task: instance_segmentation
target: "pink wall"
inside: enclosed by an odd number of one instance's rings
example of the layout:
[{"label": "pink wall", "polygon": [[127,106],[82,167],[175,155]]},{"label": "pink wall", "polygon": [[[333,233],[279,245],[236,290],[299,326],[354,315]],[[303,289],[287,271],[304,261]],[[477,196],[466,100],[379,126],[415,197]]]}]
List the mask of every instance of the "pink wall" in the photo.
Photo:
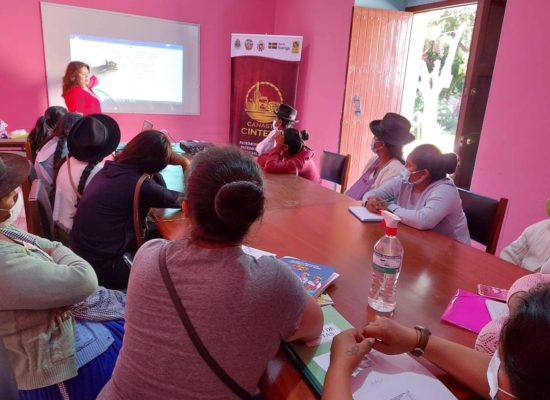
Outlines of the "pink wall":
[{"label": "pink wall", "polygon": [[323,148],[333,151],[338,151],[341,115],[343,104],[350,29],[354,0],[326,0],[322,1],[310,0],[276,0],[275,34],[295,34],[304,36],[304,45],[298,86],[297,107],[299,111],[298,117],[300,121],[299,128],[308,130],[311,136],[308,145],[317,153],[317,163]]},{"label": "pink wall", "polygon": [[[127,140],[136,134],[144,118],[150,119],[157,127],[168,129],[175,138],[198,138],[219,142],[227,142],[229,133],[230,63],[230,32],[266,33],[273,30],[275,6],[273,2],[259,2],[255,0],[224,1],[166,0],[119,0],[115,2],[110,0],[61,0],[52,2],[195,23],[201,24],[201,116],[172,116],[133,114],[114,114],[123,131],[123,139]],[[9,130],[25,128],[29,131],[47,106],[44,57],[39,0],[12,1],[2,9],[2,22],[0,26],[0,117],[9,123]]]},{"label": "pink wall", "polygon": [[528,6],[521,0],[508,0],[507,7],[491,88],[471,190],[495,197],[507,197],[510,201],[498,251],[517,237],[526,226],[547,217],[544,205],[550,194],[550,81],[548,77],[548,64],[550,60],[550,46],[546,24],[546,17],[550,11],[550,3],[546,0],[531,0]]}]

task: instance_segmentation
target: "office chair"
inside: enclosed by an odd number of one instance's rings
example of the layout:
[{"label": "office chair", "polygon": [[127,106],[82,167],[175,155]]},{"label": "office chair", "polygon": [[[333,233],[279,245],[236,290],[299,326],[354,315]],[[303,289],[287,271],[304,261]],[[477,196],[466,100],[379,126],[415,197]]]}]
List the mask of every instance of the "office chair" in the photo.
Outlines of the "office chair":
[{"label": "office chair", "polygon": [[499,200],[480,195],[464,189],[458,188],[459,194],[462,201],[462,206],[466,217],[471,239],[472,239],[486,246],[486,253],[495,254],[496,249],[499,238],[502,225],[509,199],[503,198]]},{"label": "office chair", "polygon": [[351,159],[351,155],[344,155],[323,150],[321,162],[320,178],[340,185],[340,193],[344,193],[347,188],[347,183]]}]

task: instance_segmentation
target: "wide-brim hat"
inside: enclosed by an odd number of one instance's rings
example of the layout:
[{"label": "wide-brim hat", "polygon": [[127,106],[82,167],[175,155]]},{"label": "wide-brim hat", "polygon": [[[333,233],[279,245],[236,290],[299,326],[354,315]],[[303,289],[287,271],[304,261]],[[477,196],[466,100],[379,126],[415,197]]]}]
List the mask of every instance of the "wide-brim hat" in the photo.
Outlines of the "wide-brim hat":
[{"label": "wide-brim hat", "polygon": [[28,178],[30,171],[30,163],[26,158],[16,154],[10,153],[0,152],[0,198],[2,198],[17,188]]},{"label": "wide-brim hat", "polygon": [[103,114],[92,114],[82,118],[74,125],[69,134],[67,141],[69,155],[83,162],[89,162],[101,160],[115,151],[120,142],[120,130],[116,121],[112,118]]},{"label": "wide-brim hat", "polygon": [[293,121],[293,122],[297,123],[300,122],[296,120],[297,112],[298,114],[297,110],[290,106],[286,104],[282,103],[283,104],[280,104],[275,114],[278,118],[289,121]]},{"label": "wide-brim hat", "polygon": [[370,129],[377,138],[386,143],[393,145],[404,145],[411,142],[416,138],[410,132],[411,124],[407,118],[395,113],[387,113],[382,120],[374,120],[369,124]]}]

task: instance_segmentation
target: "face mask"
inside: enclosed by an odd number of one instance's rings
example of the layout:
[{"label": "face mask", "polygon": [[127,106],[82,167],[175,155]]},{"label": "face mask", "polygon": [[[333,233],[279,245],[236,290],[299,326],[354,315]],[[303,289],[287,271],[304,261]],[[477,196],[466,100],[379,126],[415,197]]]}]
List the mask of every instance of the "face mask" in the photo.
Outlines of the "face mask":
[{"label": "face mask", "polygon": [[272,123],[272,130],[278,129],[277,123],[278,121],[278,119],[275,119]]},{"label": "face mask", "polygon": [[23,198],[21,193],[18,193],[16,202],[15,203],[10,209],[0,209],[1,211],[5,211],[9,212],[9,217],[4,221],[0,222],[0,228],[6,227],[14,223],[15,221],[18,217],[23,207]]},{"label": "face mask", "polygon": [[517,397],[508,392],[502,389],[498,385],[498,374],[500,367],[501,362],[499,357],[498,348],[493,355],[489,364],[487,372],[487,378],[490,390],[489,394],[491,399],[497,400],[498,390],[509,396],[513,398]]},{"label": "face mask", "polygon": [[400,177],[402,181],[406,183],[410,183],[409,180],[410,175],[410,171],[408,169],[404,168],[403,168],[400,173]]}]

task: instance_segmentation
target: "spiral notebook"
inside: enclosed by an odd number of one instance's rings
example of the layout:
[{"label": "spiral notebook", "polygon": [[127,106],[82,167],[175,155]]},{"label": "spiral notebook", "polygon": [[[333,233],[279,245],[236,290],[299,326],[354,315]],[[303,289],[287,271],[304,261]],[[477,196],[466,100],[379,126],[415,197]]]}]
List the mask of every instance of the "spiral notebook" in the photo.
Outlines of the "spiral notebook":
[{"label": "spiral notebook", "polygon": [[351,213],[361,221],[364,222],[378,222],[383,220],[381,219],[383,219],[381,215],[372,213],[368,211],[365,207],[361,206],[350,206],[348,209]]}]

